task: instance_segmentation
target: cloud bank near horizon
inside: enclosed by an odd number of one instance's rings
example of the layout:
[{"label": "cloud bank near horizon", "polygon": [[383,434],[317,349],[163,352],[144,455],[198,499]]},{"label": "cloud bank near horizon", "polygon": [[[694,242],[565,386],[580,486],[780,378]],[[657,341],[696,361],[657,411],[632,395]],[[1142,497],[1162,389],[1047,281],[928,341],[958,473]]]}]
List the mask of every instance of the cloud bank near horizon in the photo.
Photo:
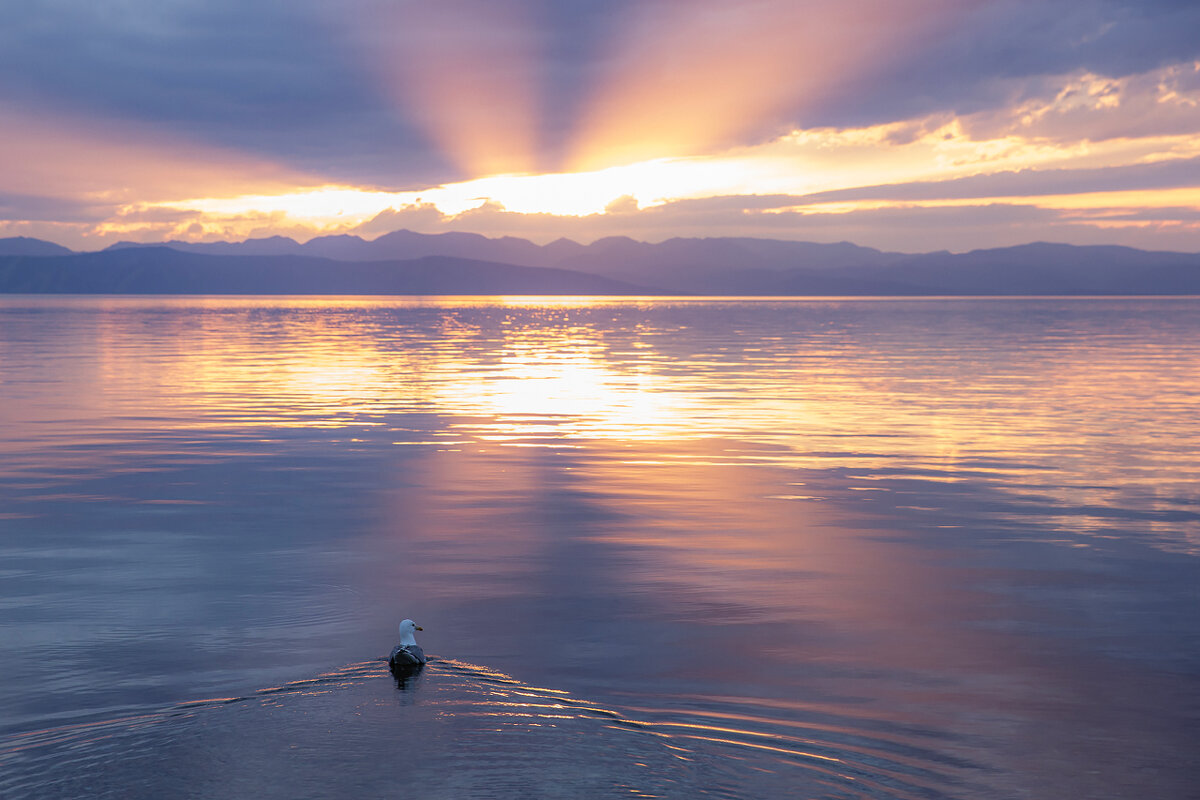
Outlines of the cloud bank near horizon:
[{"label": "cloud bank near horizon", "polygon": [[0,235],[30,235],[89,250],[120,240],[210,240],[281,234],[303,239],[334,232],[382,233],[385,226],[587,241],[616,233],[651,240],[708,233],[860,243],[899,250],[965,249],[1040,239],[1200,251],[1200,41],[1200,8],[1190,2],[1113,0],[949,3],[942,0],[815,2],[691,0],[491,3],[457,0],[436,4],[355,0],[332,12],[314,0],[277,4],[188,0],[162,5],[134,0],[105,10],[79,0],[40,0],[12,9],[0,41]]}]

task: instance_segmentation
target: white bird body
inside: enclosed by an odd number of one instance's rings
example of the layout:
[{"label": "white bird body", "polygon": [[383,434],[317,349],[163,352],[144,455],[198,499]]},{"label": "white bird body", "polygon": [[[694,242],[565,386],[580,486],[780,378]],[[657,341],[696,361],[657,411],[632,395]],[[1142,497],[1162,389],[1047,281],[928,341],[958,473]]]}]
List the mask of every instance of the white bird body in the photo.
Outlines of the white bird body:
[{"label": "white bird body", "polygon": [[410,619],[405,619],[399,624],[400,642],[393,649],[388,659],[389,665],[392,669],[401,668],[413,668],[422,666],[427,663],[427,659],[420,646],[415,641],[415,631],[423,630]]}]

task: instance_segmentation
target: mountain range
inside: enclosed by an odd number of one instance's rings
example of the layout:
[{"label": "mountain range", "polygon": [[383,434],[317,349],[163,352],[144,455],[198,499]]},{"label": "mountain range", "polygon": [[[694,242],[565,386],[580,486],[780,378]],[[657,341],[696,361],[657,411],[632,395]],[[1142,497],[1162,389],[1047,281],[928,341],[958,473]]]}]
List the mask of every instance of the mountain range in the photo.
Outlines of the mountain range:
[{"label": "mountain range", "polygon": [[0,239],[0,292],[372,294],[537,294],[872,295],[1040,295],[1200,294],[1200,254],[1140,250],[1116,246],[1079,246],[1042,243],[958,253],[902,254],[845,243],[827,244],[748,238],[679,238],[653,244],[615,236],[584,245],[564,238],[542,246],[516,237],[491,238],[469,233],[422,234],[402,229],[371,240],[349,235],[319,237],[304,243],[281,236],[239,242],[138,244],[124,241],[97,252],[75,253],[53,243],[23,237]]}]

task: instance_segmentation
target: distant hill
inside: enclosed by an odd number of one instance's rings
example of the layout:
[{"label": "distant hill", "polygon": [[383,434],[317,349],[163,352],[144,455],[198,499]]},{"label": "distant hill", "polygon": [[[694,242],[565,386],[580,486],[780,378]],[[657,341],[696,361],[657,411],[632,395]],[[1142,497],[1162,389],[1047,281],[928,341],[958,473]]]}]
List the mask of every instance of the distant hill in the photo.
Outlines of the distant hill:
[{"label": "distant hill", "polygon": [[65,255],[71,254],[73,251],[54,243],[27,237],[10,237],[8,238],[0,238],[0,256],[42,256]]},{"label": "distant hill", "polygon": [[[423,234],[399,230],[370,241],[354,236],[319,237],[303,244],[285,237],[214,243],[118,244],[98,253],[67,256],[65,248],[31,239],[8,239],[22,251],[0,259],[0,291],[44,291],[358,293],[615,293],[645,292],[726,295],[865,295],[1200,294],[1200,254],[1146,251],[1118,246],[1081,246],[1041,243],[960,253],[901,254],[846,243],[826,244],[747,238],[678,238],[650,244],[623,237],[610,237],[585,245],[563,239],[542,246],[512,236],[494,239],[467,233]],[[58,284],[97,288],[59,289]]]},{"label": "distant hill", "polygon": [[556,266],[626,280],[670,287],[680,291],[699,294],[784,294],[790,271],[851,272],[861,268],[885,266],[904,258],[903,254],[888,253],[847,243],[824,244],[745,238],[675,238],[654,245],[623,237],[611,237],[599,240],[554,262]]},{"label": "distant hill", "polygon": [[84,254],[45,257],[15,256],[0,257],[0,292],[17,293],[224,294],[596,294],[624,295],[654,293],[654,290],[603,277],[550,268],[539,268],[439,256],[393,261],[349,262],[300,256],[210,255],[180,252],[166,247],[135,247]]},{"label": "distant hill", "polygon": [[237,242],[193,243],[174,241],[159,245],[123,242],[110,246],[108,250],[165,246],[179,251],[217,255],[303,255],[347,261],[409,259],[432,255],[448,256],[529,266],[554,267],[601,274],[639,283],[644,275],[660,276],[685,281],[697,280],[696,276],[732,268],[778,270],[805,267],[830,268],[852,265],[881,264],[904,256],[846,243],[828,244],[747,238],[677,238],[653,244],[622,237],[606,237],[586,246],[565,238],[541,246],[517,237],[489,238],[478,234],[458,232],[425,234],[400,229],[370,241],[351,235],[317,237],[303,244],[286,237],[278,236]]},{"label": "distant hill", "polygon": [[193,243],[173,241],[160,245],[122,242],[109,246],[109,250],[166,246],[179,251],[213,255],[301,255],[344,261],[361,261],[404,260],[435,255],[531,266],[558,266],[554,248],[546,249],[526,240],[513,237],[491,239],[478,234],[451,232],[439,234],[424,234],[403,230],[380,236],[370,241],[351,235],[341,235],[317,237],[303,244],[287,237],[277,236],[237,242]]},{"label": "distant hill", "polygon": [[1049,295],[1200,294],[1200,254],[1144,251],[1120,246],[1075,246],[1060,244],[1035,243],[1013,247],[978,250],[962,254],[938,253],[908,256],[885,268],[860,270],[862,279],[868,282],[899,280],[924,294]]}]

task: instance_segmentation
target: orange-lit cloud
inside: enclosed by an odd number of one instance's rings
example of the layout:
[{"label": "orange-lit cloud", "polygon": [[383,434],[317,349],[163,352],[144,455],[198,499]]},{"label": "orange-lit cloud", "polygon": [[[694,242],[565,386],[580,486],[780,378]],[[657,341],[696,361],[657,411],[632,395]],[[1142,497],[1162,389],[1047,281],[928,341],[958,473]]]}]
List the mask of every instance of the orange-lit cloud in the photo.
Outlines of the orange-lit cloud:
[{"label": "orange-lit cloud", "polygon": [[211,196],[228,196],[249,192],[290,193],[314,179],[266,159],[170,135],[147,127],[60,113],[51,115],[0,104],[0,200],[7,196],[42,213],[0,221],[0,235],[42,236],[87,248],[89,240],[99,246],[117,238],[193,238],[207,234],[239,234],[245,227],[214,227],[203,214],[174,210],[168,205],[184,191]]},{"label": "orange-lit cloud", "polygon": [[47,114],[0,104],[0,191],[49,197],[67,196],[84,201],[108,204],[139,202],[151,203],[178,198],[182,187],[194,195],[221,196],[253,191],[272,192],[288,191],[313,179],[268,160],[182,138],[144,127],[61,113]]}]

